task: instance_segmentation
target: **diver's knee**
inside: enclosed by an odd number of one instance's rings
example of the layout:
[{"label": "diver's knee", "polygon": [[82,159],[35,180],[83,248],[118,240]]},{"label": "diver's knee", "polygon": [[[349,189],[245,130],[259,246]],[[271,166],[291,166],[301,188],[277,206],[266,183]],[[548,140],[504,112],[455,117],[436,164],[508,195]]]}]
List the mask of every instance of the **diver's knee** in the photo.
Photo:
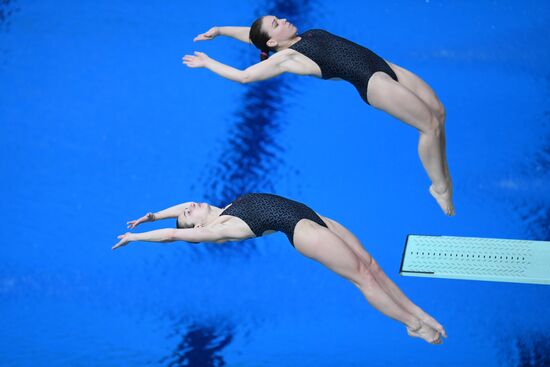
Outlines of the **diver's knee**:
[{"label": "diver's knee", "polygon": [[434,113],[431,113],[429,119],[427,126],[424,127],[420,132],[426,135],[438,137],[441,135],[441,130],[443,129],[443,125],[441,121],[438,119]]},{"label": "diver's knee", "polygon": [[368,270],[371,271],[377,267],[378,265],[369,253],[367,253],[363,255],[363,261],[365,264]]},{"label": "diver's knee", "polygon": [[376,260],[369,255],[369,257],[370,261],[368,266],[369,272],[370,272],[374,274],[381,273],[382,271],[381,267],[379,265]]},{"label": "diver's knee", "polygon": [[355,285],[362,289],[375,287],[377,285],[375,276],[371,270],[370,266],[359,260],[358,269],[357,280],[353,281]]},{"label": "diver's knee", "polygon": [[446,119],[446,110],[443,104],[439,101],[438,102],[438,106],[434,112],[441,125],[441,128],[445,128],[444,127]]}]

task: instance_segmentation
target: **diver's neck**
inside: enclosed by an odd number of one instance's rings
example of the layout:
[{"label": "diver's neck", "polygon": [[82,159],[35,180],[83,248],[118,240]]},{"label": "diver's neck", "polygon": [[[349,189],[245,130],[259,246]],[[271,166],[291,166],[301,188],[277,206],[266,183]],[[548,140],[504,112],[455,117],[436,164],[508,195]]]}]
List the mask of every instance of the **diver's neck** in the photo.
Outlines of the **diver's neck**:
[{"label": "diver's neck", "polygon": [[224,209],[215,206],[211,206],[209,216],[208,214],[207,224],[209,224],[215,221],[220,215],[224,210]]},{"label": "diver's neck", "polygon": [[300,38],[302,37],[296,36],[295,37],[287,41],[283,44],[282,44],[275,50],[279,51],[290,48],[290,47],[302,39]]}]

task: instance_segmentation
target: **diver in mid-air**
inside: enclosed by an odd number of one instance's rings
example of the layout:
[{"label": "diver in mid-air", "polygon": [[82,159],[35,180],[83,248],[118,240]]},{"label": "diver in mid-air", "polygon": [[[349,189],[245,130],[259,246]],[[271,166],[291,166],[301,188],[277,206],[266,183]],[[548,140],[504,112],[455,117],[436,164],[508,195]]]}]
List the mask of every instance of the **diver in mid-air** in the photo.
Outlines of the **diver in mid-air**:
[{"label": "diver in mid-air", "polygon": [[[142,223],[169,218],[177,218],[177,228],[168,228],[139,233],[126,233],[117,237],[121,240],[111,248],[114,250],[135,241],[160,242],[185,241],[190,243],[240,241],[279,231],[285,233],[290,242],[301,254],[314,260],[356,285],[371,305],[384,314],[404,324],[410,336],[418,337],[432,344],[440,344],[446,335],[444,328],[434,319],[417,306],[390,280],[377,263],[352,233],[336,221],[320,215],[304,204],[279,196],[271,194],[252,193],[240,196],[223,209],[206,203],[186,202],[155,213],[149,213],[138,219],[128,222],[128,228],[133,229]],[[346,203],[334,202],[334,205],[346,205]]]},{"label": "diver in mid-air", "polygon": [[[242,71],[219,62],[200,52],[183,56],[183,63],[192,68],[206,68],[223,77],[241,83],[248,83],[272,78],[285,72],[319,77],[325,79],[343,79],[353,84],[365,102],[416,128],[420,134],[418,150],[421,161],[431,181],[429,191],[446,215],[452,216],[455,212],[452,200],[452,183],[446,158],[445,109],[431,88],[416,75],[401,67],[385,60],[367,48],[323,30],[315,29],[298,34],[296,27],[285,19],[281,19],[271,15],[258,18],[250,27],[215,27],[206,32],[195,37],[195,41],[211,40],[220,35],[227,36],[245,42],[254,44],[261,52],[262,61]],[[269,52],[275,52],[273,56],[269,57]]]}]

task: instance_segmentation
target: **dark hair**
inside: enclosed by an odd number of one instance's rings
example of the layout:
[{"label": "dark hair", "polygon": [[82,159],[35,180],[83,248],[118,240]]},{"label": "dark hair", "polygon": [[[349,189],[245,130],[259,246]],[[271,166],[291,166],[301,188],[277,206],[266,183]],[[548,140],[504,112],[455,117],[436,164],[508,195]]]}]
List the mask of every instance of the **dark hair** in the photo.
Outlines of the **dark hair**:
[{"label": "dark hair", "polygon": [[177,217],[176,222],[176,228],[181,229],[185,229],[194,227],[192,226],[194,225],[189,226],[180,222],[180,216]]},{"label": "dark hair", "polygon": [[275,49],[268,46],[267,43],[270,38],[267,32],[262,30],[263,16],[254,21],[250,28],[249,37],[252,43],[261,51],[260,56],[260,61],[266,60],[269,56],[269,52],[275,51]]}]

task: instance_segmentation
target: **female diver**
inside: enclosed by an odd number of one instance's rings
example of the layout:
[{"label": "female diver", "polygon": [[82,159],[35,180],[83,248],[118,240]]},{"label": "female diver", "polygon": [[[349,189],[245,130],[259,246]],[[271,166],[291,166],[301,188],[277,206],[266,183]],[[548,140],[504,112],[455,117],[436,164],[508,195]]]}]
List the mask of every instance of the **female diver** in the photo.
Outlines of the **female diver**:
[{"label": "female diver", "polygon": [[409,300],[386,275],[376,262],[352,233],[334,220],[321,216],[305,205],[276,195],[252,193],[243,195],[239,197],[223,209],[203,203],[190,202],[179,204],[156,213],[149,213],[139,219],[127,222],[128,228],[133,229],[142,223],[167,218],[177,218],[177,229],[168,228],[139,233],[126,233],[117,237],[121,240],[111,248],[116,249],[133,241],[161,242],[184,241],[192,243],[207,242],[222,243],[228,241],[239,241],[279,231],[284,232],[293,246],[303,255],[317,261],[353,283],[362,293],[371,305],[384,314],[404,324],[410,336],[418,337],[432,344],[441,344],[441,336],[446,337],[445,330],[438,322]]},{"label": "female diver", "polygon": [[[269,15],[258,19],[249,27],[215,27],[196,37],[195,41],[210,40],[221,34],[248,43],[253,43],[261,52],[262,61],[243,70],[239,70],[219,62],[200,52],[183,56],[183,63],[192,68],[204,67],[225,78],[242,83],[246,83],[268,79],[286,72],[302,75],[314,76],[325,79],[343,79],[353,84],[365,102],[418,129],[420,134],[418,150],[421,161],[432,183],[428,189],[446,215],[454,215],[454,207],[452,201],[452,184],[446,157],[445,116],[444,107],[431,88],[416,75],[401,67],[386,61],[368,49],[350,41],[320,29],[310,30],[298,35],[296,27],[286,20]],[[269,58],[269,52],[277,52]]]}]

